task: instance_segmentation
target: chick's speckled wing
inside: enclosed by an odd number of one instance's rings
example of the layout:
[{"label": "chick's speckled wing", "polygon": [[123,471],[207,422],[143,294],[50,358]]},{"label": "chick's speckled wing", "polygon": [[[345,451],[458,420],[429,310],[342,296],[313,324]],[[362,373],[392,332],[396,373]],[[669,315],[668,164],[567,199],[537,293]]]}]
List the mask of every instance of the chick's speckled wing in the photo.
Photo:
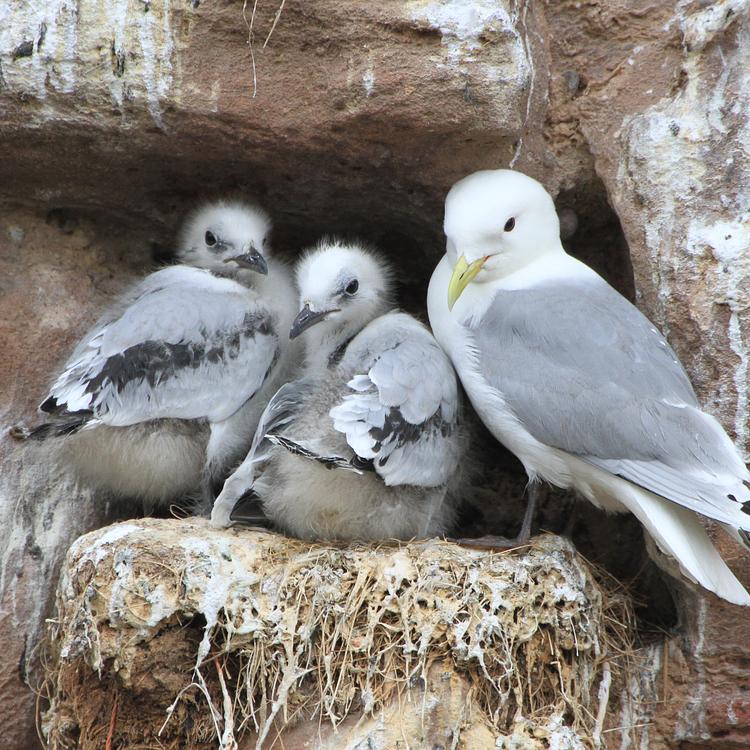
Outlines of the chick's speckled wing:
[{"label": "chick's speckled wing", "polygon": [[117,317],[94,328],[78,346],[41,407],[45,411],[56,414],[74,413],[86,414],[109,425],[124,426],[156,418],[208,419],[215,422],[228,418],[260,387],[278,357],[279,343],[274,316],[267,307],[240,284],[192,267],[178,266],[157,271],[139,284],[131,296],[132,300]]},{"label": "chick's speckled wing", "polygon": [[345,434],[347,443],[360,458],[372,461],[375,470],[387,485],[407,484],[428,487],[444,484],[457,468],[460,452],[458,429],[459,409],[456,376],[448,359],[427,329],[411,317],[401,313],[390,313],[371,323],[352,343],[341,365],[352,365],[356,374],[348,382],[341,402],[330,410],[335,429]]}]

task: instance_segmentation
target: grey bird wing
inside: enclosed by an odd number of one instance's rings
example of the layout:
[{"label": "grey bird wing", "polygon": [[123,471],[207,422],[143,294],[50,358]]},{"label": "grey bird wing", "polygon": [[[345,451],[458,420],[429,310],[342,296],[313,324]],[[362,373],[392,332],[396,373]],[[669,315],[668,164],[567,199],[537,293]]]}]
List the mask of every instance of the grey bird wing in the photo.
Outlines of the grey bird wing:
[{"label": "grey bird wing", "polygon": [[350,461],[340,456],[324,454],[303,440],[288,434],[288,428],[294,433],[294,423],[305,409],[308,399],[314,398],[317,382],[315,378],[305,378],[285,383],[272,397],[261,416],[255,435],[246,459],[254,466],[264,462],[268,457],[271,446],[279,446],[296,455],[318,462],[331,468],[345,468],[362,474]]},{"label": "grey bird wing", "polygon": [[543,444],[566,451],[678,504],[731,525],[750,529],[750,476],[725,432],[714,418],[702,412],[685,371],[661,334],[638,310],[602,280],[594,276],[588,281],[499,292],[479,322],[471,323],[479,368],[486,381],[496,390],[529,433]]},{"label": "grey bird wing", "polygon": [[215,501],[211,516],[212,525],[224,528],[231,524],[231,514],[238,501],[252,489],[258,469],[268,458],[274,445],[283,444],[276,437],[294,421],[313,391],[315,384],[314,379],[301,379],[288,382],[278,389],[269,401],[260,417],[252,443],[245,459],[226,481],[220,494]]},{"label": "grey bird wing", "polygon": [[215,277],[206,271],[178,265],[153,273],[137,286],[129,304],[114,319],[96,326],[77,347],[41,408],[52,414],[86,414],[109,425],[122,426],[158,418],[207,419],[219,422],[229,417],[259,389],[279,355],[279,343],[273,311],[262,301],[252,299],[248,290],[232,280]]},{"label": "grey bird wing", "polygon": [[457,433],[459,409],[456,377],[450,362],[427,329],[411,317],[401,313],[390,313],[371,323],[353,342],[342,365],[354,365],[355,375],[347,384],[340,401],[329,411],[336,430],[344,434],[350,447],[362,459],[369,460],[386,485],[404,484],[430,487],[444,484],[457,468],[460,450]]}]

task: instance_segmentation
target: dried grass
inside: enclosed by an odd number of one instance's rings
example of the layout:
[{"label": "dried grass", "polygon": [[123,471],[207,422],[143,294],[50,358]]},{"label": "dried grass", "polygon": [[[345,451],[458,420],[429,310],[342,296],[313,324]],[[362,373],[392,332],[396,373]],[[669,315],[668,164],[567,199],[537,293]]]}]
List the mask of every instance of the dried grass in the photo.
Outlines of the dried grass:
[{"label": "dried grass", "polygon": [[[253,98],[257,97],[257,73],[254,44],[255,40],[254,34],[257,10],[258,0],[253,0],[253,3],[250,18],[248,21],[247,12],[248,0],[243,0],[242,14],[243,20],[247,30],[247,44],[250,50],[253,82]],[[266,48],[275,30],[283,11],[286,0],[281,0],[274,15],[273,21],[262,45],[262,49]]]},{"label": "dried grass", "polygon": [[[59,617],[50,634],[55,656],[49,667],[50,710],[44,727],[52,748],[103,747],[108,736],[112,747],[146,747],[236,747],[239,739],[252,733],[257,748],[273,746],[279,729],[303,719],[336,725],[352,715],[369,716],[421,692],[434,665],[452,669],[469,683],[470,702],[498,737],[556,723],[590,747],[603,746],[602,722],[610,692],[600,685],[625,668],[635,626],[628,597],[615,583],[583,561],[563,539],[540,536],[529,548],[506,553],[471,550],[438,540],[389,546],[348,546],[312,545],[262,532],[218,532],[195,520],[179,522],[147,520],[119,536],[118,526],[82,538],[71,548],[59,595]],[[110,725],[114,709],[120,718],[116,727]],[[137,731],[128,723],[137,715]]]}]

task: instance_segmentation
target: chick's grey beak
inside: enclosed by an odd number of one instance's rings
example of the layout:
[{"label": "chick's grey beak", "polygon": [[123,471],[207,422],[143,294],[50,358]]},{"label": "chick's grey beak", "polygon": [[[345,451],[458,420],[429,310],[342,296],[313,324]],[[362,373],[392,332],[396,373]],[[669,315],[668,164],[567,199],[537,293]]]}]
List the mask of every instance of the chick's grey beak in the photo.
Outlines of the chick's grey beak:
[{"label": "chick's grey beak", "polygon": [[264,275],[268,275],[268,267],[265,258],[256,250],[251,248],[249,252],[245,253],[226,259],[224,263],[233,262],[241,267],[253,270]]},{"label": "chick's grey beak", "polygon": [[294,320],[289,333],[289,338],[294,339],[310,327],[324,320],[329,314],[340,311],[337,309],[333,309],[321,311],[312,311],[307,303],[298,314]]}]

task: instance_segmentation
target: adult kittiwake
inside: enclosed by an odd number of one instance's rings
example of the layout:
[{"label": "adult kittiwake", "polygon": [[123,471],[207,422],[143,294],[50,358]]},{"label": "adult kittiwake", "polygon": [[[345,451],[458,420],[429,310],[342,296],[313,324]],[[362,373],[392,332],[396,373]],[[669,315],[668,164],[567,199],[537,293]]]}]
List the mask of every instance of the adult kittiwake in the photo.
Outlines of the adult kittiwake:
[{"label": "adult kittiwake", "polygon": [[457,381],[451,364],[426,327],[407,314],[392,310],[390,273],[382,261],[361,247],[332,241],[323,243],[300,260],[296,271],[301,307],[289,334],[294,338],[305,332],[306,359],[301,378],[284,385],[271,400],[261,419],[249,456],[227,481],[214,507],[212,522],[219,526],[229,525],[236,502],[251,492],[259,498],[266,516],[282,529],[298,537],[313,539],[403,539],[441,534],[451,526],[455,509],[446,498],[447,486],[456,477],[463,446]]},{"label": "adult kittiwake", "polygon": [[[702,411],[683,367],[659,331],[632,305],[586,265],[566,254],[559,240],[559,224],[552,199],[538,182],[516,171],[481,171],[458,182],[448,193],[445,209],[446,253],[433,273],[428,294],[429,317],[435,336],[449,355],[477,412],[494,436],[521,460],[531,481],[543,479],[558,487],[571,488],[607,511],[635,513],[661,551],[674,560],[687,577],[731,602],[750,605],[750,597],[712,545],[697,514],[718,520],[733,536],[746,544],[750,521],[750,475],[737,450],[716,419]],[[534,503],[528,503],[526,530]]]},{"label": "adult kittiwake", "polygon": [[219,202],[203,206],[186,221],[176,253],[181,264],[157,270],[136,284],[80,341],[40,408],[51,420],[32,431],[30,437],[65,436],[62,458],[72,463],[82,479],[117,496],[143,500],[147,506],[177,498],[224,477],[230,463],[241,459],[250,445],[259,415],[293,363],[287,333],[297,307],[291,270],[269,257],[270,218],[257,207],[236,202]]}]

